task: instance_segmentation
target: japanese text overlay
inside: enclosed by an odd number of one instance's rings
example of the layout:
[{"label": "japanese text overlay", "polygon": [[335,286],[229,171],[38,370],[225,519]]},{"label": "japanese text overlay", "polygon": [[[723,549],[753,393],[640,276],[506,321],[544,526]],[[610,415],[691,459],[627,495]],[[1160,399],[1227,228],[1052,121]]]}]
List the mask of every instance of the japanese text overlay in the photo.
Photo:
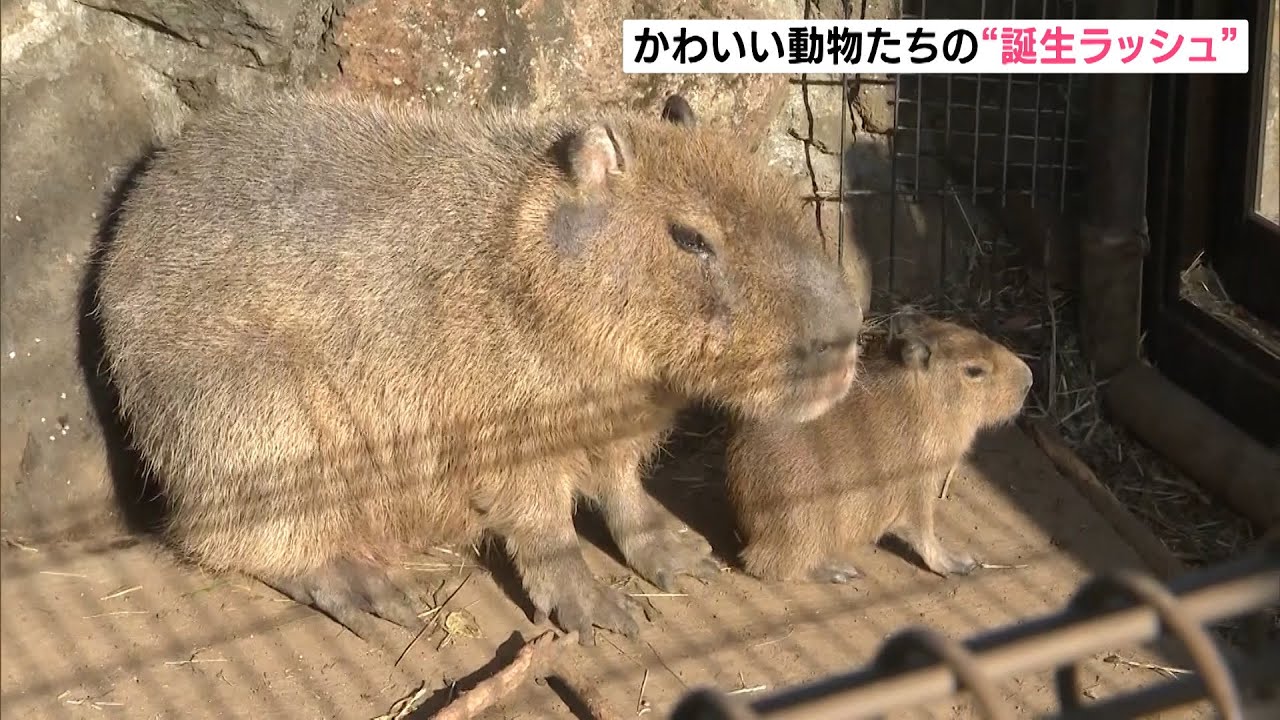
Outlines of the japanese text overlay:
[{"label": "japanese text overlay", "polygon": [[1016,74],[1135,73],[1246,73],[1249,65],[1248,21],[1244,20],[902,20],[624,20],[623,25],[623,68],[626,73],[978,73]]}]

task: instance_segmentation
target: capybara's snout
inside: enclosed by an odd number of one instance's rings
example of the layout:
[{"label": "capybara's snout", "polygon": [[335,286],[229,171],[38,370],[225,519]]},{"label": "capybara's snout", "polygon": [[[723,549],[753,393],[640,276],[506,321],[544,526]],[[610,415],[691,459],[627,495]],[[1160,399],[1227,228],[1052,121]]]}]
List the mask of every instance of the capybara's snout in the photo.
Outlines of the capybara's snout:
[{"label": "capybara's snout", "polygon": [[793,290],[794,326],[789,369],[790,389],[779,404],[777,414],[793,421],[804,422],[820,416],[842,400],[848,392],[856,378],[859,353],[858,341],[863,322],[863,311],[857,299],[845,283],[838,267],[821,257],[810,261],[802,280]]}]

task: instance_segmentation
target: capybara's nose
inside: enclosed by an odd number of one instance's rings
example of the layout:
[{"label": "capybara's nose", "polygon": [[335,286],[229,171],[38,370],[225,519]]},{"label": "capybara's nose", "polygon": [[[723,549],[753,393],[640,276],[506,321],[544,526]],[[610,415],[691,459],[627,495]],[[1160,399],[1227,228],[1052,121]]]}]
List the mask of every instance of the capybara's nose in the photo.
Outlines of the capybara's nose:
[{"label": "capybara's nose", "polygon": [[839,269],[828,263],[822,258],[809,267],[807,294],[801,328],[800,341],[795,349],[806,373],[819,374],[844,370],[856,361],[857,348],[856,344],[862,327],[864,315],[858,299],[848,291]]},{"label": "capybara's nose", "polygon": [[843,358],[856,343],[862,327],[862,314],[855,301],[851,303],[834,303],[835,307],[828,306],[813,314],[807,326],[806,340],[799,349],[802,357],[811,362],[825,362],[832,358]]},{"label": "capybara's nose", "polygon": [[856,336],[844,331],[840,334],[817,338],[804,343],[798,350],[803,375],[813,377],[848,371],[850,365],[856,363],[857,349]]},{"label": "capybara's nose", "polygon": [[816,339],[809,342],[808,346],[802,353],[805,357],[812,361],[820,362],[829,357],[837,357],[854,344],[855,339],[851,336],[843,334],[827,339]]}]

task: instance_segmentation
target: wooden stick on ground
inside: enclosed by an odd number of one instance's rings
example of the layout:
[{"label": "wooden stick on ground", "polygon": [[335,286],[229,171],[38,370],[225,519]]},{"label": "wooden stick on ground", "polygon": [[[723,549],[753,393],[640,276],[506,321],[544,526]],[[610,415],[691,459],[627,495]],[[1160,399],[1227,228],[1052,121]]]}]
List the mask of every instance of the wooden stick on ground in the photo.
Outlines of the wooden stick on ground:
[{"label": "wooden stick on ground", "polygon": [[577,643],[577,635],[575,631],[558,637],[554,631],[547,631],[522,647],[513,661],[495,674],[461,695],[434,716],[435,720],[467,720],[474,717],[513,691],[527,679],[533,668],[545,666],[551,654],[559,652],[563,645]]}]

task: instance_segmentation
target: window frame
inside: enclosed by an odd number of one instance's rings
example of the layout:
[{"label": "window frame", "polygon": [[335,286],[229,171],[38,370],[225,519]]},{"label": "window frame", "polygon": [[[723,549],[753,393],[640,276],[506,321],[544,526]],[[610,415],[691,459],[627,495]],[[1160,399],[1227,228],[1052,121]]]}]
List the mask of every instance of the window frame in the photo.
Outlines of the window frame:
[{"label": "window frame", "polygon": [[[1263,96],[1269,33],[1268,0],[1232,0],[1212,3],[1214,16],[1248,18],[1252,56],[1248,75],[1153,75],[1147,210],[1152,251],[1144,268],[1144,325],[1148,358],[1168,377],[1266,446],[1280,448],[1280,358],[1230,325],[1180,296],[1180,275],[1202,251],[1235,303],[1280,329],[1276,308],[1280,299],[1280,228],[1255,213],[1256,184],[1261,161],[1251,151],[1261,134],[1259,103]],[[1193,18],[1203,4],[1192,0],[1162,0],[1159,4],[1159,18]]]}]

